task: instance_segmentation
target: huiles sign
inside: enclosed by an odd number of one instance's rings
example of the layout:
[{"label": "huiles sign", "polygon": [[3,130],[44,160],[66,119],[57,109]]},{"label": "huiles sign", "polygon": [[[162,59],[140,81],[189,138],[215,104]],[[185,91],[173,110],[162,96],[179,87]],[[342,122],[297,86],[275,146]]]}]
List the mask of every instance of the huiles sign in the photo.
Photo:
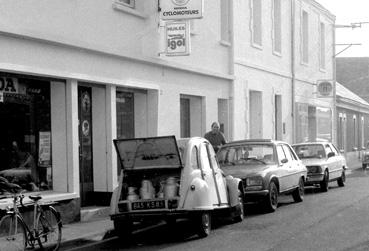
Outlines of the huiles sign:
[{"label": "huiles sign", "polygon": [[166,40],[166,55],[169,56],[182,56],[189,55],[190,51],[189,28],[189,23],[185,21],[178,21],[174,22],[167,22],[165,26]]},{"label": "huiles sign", "polygon": [[198,19],[203,17],[203,0],[160,0],[160,18],[163,20],[175,20],[194,19]]}]

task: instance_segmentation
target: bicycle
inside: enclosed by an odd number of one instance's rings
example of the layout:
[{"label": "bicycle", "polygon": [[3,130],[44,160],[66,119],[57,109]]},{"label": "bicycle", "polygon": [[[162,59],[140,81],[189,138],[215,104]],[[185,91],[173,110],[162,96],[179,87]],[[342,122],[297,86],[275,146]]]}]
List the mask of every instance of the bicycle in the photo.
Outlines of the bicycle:
[{"label": "bicycle", "polygon": [[13,207],[8,207],[7,211],[0,221],[0,251],[27,250],[29,247],[34,249],[37,243],[41,250],[58,250],[60,246],[62,231],[61,232],[62,224],[59,212],[52,206],[53,202],[45,203],[39,203],[42,197],[38,195],[30,195],[29,197],[32,201],[34,209],[33,210],[33,229],[30,229],[26,223],[24,218],[19,210],[18,201],[21,206],[24,207],[23,201],[24,195],[20,193],[16,193],[12,195],[13,201]]}]

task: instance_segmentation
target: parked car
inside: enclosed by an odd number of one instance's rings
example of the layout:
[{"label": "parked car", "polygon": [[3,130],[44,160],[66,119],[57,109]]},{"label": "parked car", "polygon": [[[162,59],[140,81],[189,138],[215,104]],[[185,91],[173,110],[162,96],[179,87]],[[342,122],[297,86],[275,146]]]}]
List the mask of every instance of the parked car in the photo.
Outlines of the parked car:
[{"label": "parked car", "polygon": [[299,202],[303,201],[304,191],[304,183],[307,173],[305,166],[301,162],[292,148],[288,143],[266,139],[251,139],[232,142],[226,144],[222,146],[217,154],[217,158],[220,165],[225,174],[242,179],[242,190],[245,202],[261,202],[267,211],[272,212],[276,210],[278,205],[278,196],[281,194],[291,194],[295,202]]},{"label": "parked car", "polygon": [[345,158],[332,143],[326,142],[312,142],[308,143],[293,144],[293,147],[298,156],[306,166],[308,171],[308,175],[305,181],[305,185],[311,185],[320,184],[320,190],[324,192],[328,191],[329,182],[333,181],[337,181],[339,187],[344,187],[346,179],[345,173],[346,167],[346,162]]},{"label": "parked car", "polygon": [[369,164],[369,143],[368,141],[365,148],[363,148],[364,150],[362,154],[362,169],[365,170],[366,170],[366,169]]},{"label": "parked car", "polygon": [[153,221],[164,220],[173,225],[178,218],[187,218],[193,221],[195,230],[200,237],[205,237],[210,233],[211,225],[211,217],[215,215],[224,215],[232,217],[236,221],[242,221],[244,216],[243,208],[242,183],[240,179],[229,176],[225,177],[220,169],[215,157],[215,153],[211,145],[206,139],[198,137],[177,140],[174,136],[113,140],[119,157],[122,168],[122,173],[119,179],[119,186],[114,190],[111,200],[111,220],[113,220],[115,229],[119,237],[128,240],[132,230],[133,222],[149,223]]}]

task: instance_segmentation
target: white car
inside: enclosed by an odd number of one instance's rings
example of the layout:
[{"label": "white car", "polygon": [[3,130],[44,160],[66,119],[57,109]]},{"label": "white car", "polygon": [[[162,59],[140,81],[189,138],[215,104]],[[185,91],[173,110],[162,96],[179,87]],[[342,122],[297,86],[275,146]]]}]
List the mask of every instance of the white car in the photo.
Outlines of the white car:
[{"label": "white car", "polygon": [[241,191],[242,184],[240,179],[229,176],[225,177],[215,158],[215,153],[211,145],[206,139],[198,137],[176,140],[174,136],[128,139],[118,139],[114,142],[122,168],[122,173],[119,180],[119,186],[114,190],[111,200],[111,218],[114,222],[115,230],[119,237],[128,241],[132,232],[133,222],[149,222],[157,220],[165,220],[173,225],[178,218],[188,218],[192,220],[197,234],[201,237],[205,237],[210,233],[211,225],[211,218],[214,212],[221,213],[231,217],[236,221],[243,221],[243,197]]},{"label": "white car", "polygon": [[344,187],[346,179],[345,172],[347,167],[345,158],[332,143],[326,142],[310,142],[306,143],[295,144],[292,146],[299,157],[306,166],[308,171],[308,175],[305,181],[305,185],[310,185],[319,184],[321,191],[325,192],[328,191],[329,182],[333,181],[337,181],[339,187]]}]

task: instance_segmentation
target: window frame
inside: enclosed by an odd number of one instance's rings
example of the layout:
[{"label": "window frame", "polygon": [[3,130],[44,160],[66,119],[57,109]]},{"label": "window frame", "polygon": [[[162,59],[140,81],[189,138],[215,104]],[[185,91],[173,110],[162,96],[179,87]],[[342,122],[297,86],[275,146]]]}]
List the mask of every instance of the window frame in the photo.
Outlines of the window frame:
[{"label": "window frame", "polygon": [[[301,64],[306,65],[308,65],[309,61],[309,14],[307,10],[302,9],[301,12],[301,36],[300,40],[301,40],[300,44],[301,52]],[[306,15],[306,19],[305,21],[305,17]]]},{"label": "window frame", "polygon": [[[250,13],[251,19],[250,17],[251,39],[251,45],[256,48],[261,49],[262,49],[263,43],[263,32],[262,28],[263,24],[262,19],[262,12],[263,14],[262,7],[262,0],[252,0],[251,2],[250,0]],[[257,1],[260,5],[259,11],[258,15],[260,19],[259,20],[256,20],[255,13],[254,14],[255,8],[254,3]],[[256,31],[258,31],[260,37],[260,41],[255,41],[256,35],[255,37]],[[259,28],[259,30],[254,29],[256,21],[260,24],[257,28]]]},{"label": "window frame", "polygon": [[[282,52],[282,0],[273,0],[272,3],[272,23],[273,23],[272,27],[272,32],[273,50],[273,54],[280,56],[281,56]],[[279,4],[278,14],[277,12],[276,14],[276,2],[280,3]],[[280,49],[279,50],[275,49],[277,48],[276,44],[278,41]],[[278,36],[278,40],[277,42],[277,38]],[[278,35],[277,32],[277,30],[278,31]],[[278,30],[277,29],[275,28],[278,28]]]}]

